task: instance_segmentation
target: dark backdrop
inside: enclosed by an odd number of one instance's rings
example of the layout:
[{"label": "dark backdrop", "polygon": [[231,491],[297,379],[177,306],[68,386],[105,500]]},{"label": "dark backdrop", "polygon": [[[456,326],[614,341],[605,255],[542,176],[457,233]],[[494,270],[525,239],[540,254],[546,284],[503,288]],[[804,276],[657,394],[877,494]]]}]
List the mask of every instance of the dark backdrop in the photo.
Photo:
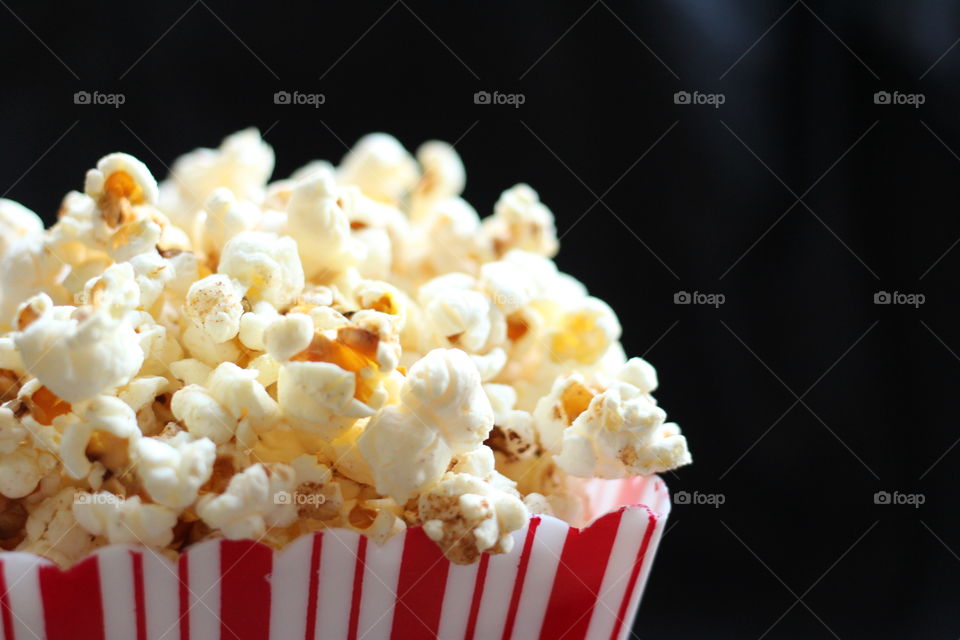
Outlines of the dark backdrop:
[{"label": "dark backdrop", "polygon": [[[143,159],[159,177],[177,155],[249,125],[258,126],[277,151],[280,177],[314,157],[337,160],[359,136],[374,129],[393,133],[411,148],[429,137],[456,142],[468,168],[467,198],[485,214],[502,190],[521,180],[532,184],[555,213],[563,245],[557,262],[620,312],[628,353],[645,354],[661,372],[659,399],[689,437],[696,464],[666,477],[671,487],[707,504],[676,505],[637,623],[641,638],[956,638],[960,633],[956,499],[957,386],[960,381],[960,340],[954,283],[960,264],[956,187],[959,168],[960,5],[946,2],[615,2],[431,4],[410,0],[342,4],[177,2],[152,7],[103,2],[59,4],[5,1],[0,12],[0,64],[2,68],[0,191],[51,219],[65,190],[82,187],[83,173],[104,153],[123,149]],[[275,105],[272,96],[279,90],[325,94],[322,107]],[[121,108],[73,104],[76,91],[124,94]],[[524,95],[521,107],[474,104],[477,90]],[[720,307],[674,304],[680,291],[725,295]],[[879,291],[925,295],[922,306],[873,304]],[[875,504],[877,491],[924,498],[922,506]],[[675,103],[678,90],[718,103],[723,105]],[[900,100],[924,104],[875,104],[878,90]]]}]

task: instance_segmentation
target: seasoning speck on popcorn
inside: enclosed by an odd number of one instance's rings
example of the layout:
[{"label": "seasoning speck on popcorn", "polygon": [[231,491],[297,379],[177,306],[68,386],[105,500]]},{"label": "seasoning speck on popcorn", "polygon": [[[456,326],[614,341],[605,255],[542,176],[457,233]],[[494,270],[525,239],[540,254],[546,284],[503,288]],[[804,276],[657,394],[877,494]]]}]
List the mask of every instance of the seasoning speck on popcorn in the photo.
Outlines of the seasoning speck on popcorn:
[{"label": "seasoning speck on popcorn", "polygon": [[254,538],[279,548],[309,531],[349,528],[381,543],[409,527],[420,526],[454,563],[474,563],[482,553],[506,553],[532,513],[554,515],[578,526],[589,509],[580,478],[617,478],[653,474],[691,463],[685,438],[653,397],[657,372],[643,359],[626,357],[620,344],[621,327],[613,310],[551,261],[559,248],[553,214],[534,189],[522,183],[506,190],[485,218],[460,197],[467,177],[457,152],[445,142],[429,141],[411,155],[395,138],[381,133],[366,136],[336,165],[318,160],[273,183],[274,152],[253,128],[228,136],[218,149],[199,149],[177,159],[169,179],[159,185],[143,163],[124,153],[107,154],[64,199],[53,226],[45,230],[38,215],[14,201],[0,199],[0,500],[5,516],[2,547],[41,554],[67,567],[107,543],[143,544],[174,558],[189,545],[212,538]]}]

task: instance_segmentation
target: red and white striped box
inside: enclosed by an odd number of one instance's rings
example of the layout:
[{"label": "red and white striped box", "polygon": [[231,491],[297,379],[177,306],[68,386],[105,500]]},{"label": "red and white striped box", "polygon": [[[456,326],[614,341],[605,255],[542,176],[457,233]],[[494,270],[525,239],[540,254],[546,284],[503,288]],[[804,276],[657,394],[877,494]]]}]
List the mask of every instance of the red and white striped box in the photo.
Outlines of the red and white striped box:
[{"label": "red and white striped box", "polygon": [[591,481],[585,486],[598,517],[581,530],[550,516],[535,516],[525,528],[514,533],[516,543],[511,554],[483,555],[481,561],[468,567],[451,564],[419,528],[413,528],[380,546],[349,530],[331,530],[302,537],[278,553],[254,541],[214,540],[194,546],[175,563],[145,548],[113,544],[100,550],[65,572],[41,557],[17,552],[0,552],[0,637],[4,640],[280,640],[484,639],[614,640],[627,637],[670,509],[670,499],[664,482],[657,476],[614,481]]}]

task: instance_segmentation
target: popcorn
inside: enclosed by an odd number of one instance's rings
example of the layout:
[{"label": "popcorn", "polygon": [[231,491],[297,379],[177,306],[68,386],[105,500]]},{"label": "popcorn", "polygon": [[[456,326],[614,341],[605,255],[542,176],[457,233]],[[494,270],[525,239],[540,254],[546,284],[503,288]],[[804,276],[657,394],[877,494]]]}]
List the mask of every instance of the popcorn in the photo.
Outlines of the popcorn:
[{"label": "popcorn", "polygon": [[295,489],[295,472],[290,466],[281,464],[263,464],[257,463],[232,477],[225,492],[221,494],[203,496],[197,504],[197,513],[209,527],[221,530],[226,537],[232,539],[250,538],[258,539],[265,535],[268,527],[284,527],[292,523],[297,517],[297,511],[291,500],[286,499]]},{"label": "popcorn", "polygon": [[311,280],[324,280],[357,263],[363,256],[362,246],[351,237],[351,223],[345,211],[341,191],[335,184],[332,172],[318,170],[295,184],[287,206],[287,232],[296,238],[304,271]]},{"label": "popcorn", "polygon": [[400,404],[384,407],[370,420],[358,442],[359,449],[373,472],[377,490],[401,503],[440,479],[455,454],[464,453],[480,445],[493,426],[493,415],[489,401],[484,394],[476,368],[463,351],[438,349],[427,354],[410,369],[402,390]]},{"label": "popcorn", "polygon": [[445,142],[434,140],[423,144],[416,150],[416,158],[422,169],[422,175],[413,192],[412,215],[414,217],[431,203],[441,199],[458,196],[463,191],[466,180],[465,169],[459,156],[452,146]]},{"label": "popcorn", "polygon": [[278,308],[291,304],[303,290],[305,279],[296,244],[292,238],[265,232],[248,231],[237,234],[224,246],[217,272],[227,275],[241,283],[251,301],[266,301]]},{"label": "popcorn", "polygon": [[171,402],[171,409],[174,417],[182,423],[193,436],[200,438],[206,438],[217,444],[222,444],[230,441],[236,430],[237,422],[231,413],[226,409],[202,386],[195,384],[188,384],[173,395]]},{"label": "popcorn", "polygon": [[39,379],[58,396],[69,402],[79,402],[90,398],[110,388],[126,384],[137,372],[143,363],[144,355],[133,327],[129,323],[116,320],[105,310],[93,310],[88,307],[51,307],[14,338],[28,372]]},{"label": "popcorn", "polygon": [[0,197],[0,257],[6,254],[10,248],[23,237],[43,233],[43,222],[33,211],[14,201]]},{"label": "popcorn", "polygon": [[213,191],[206,200],[199,222],[203,224],[194,232],[201,237],[197,245],[211,256],[216,256],[228,240],[242,231],[256,230],[261,222],[262,214],[259,208],[251,202],[244,200],[239,201],[229,189],[219,188]]},{"label": "popcorn", "polygon": [[268,429],[279,418],[280,410],[277,403],[257,380],[257,371],[242,369],[235,364],[225,361],[213,371],[207,382],[207,387],[211,396],[217,399],[222,406],[227,408],[238,422],[244,420],[259,430]]},{"label": "popcorn", "polygon": [[143,163],[127,154],[121,153],[114,153],[103,157],[97,162],[97,167],[87,172],[84,187],[85,194],[95,200],[103,220],[107,227],[114,229],[132,220],[133,216],[132,206],[144,204],[152,205],[156,203],[159,197],[158,186],[151,173]]},{"label": "popcorn", "polygon": [[240,342],[249,349],[260,351],[266,351],[266,346],[264,340],[264,334],[267,328],[279,315],[275,307],[267,301],[260,301],[255,304],[252,311],[243,314],[240,320],[239,337]]},{"label": "popcorn", "polygon": [[23,206],[0,198],[0,547],[40,553],[67,567],[100,546],[115,543],[148,545],[173,558],[188,545],[210,538],[255,538],[279,548],[310,531],[346,527],[380,544],[411,526],[420,526],[454,563],[475,562],[482,553],[506,553],[532,513],[552,515],[579,527],[592,511],[582,477],[618,478],[660,472],[691,462],[685,438],[654,400],[657,372],[642,358],[626,359],[616,313],[550,260],[559,247],[552,213],[526,184],[504,191],[486,220],[463,198],[464,165],[451,145],[430,140],[412,155],[387,134],[366,135],[336,168],[324,160],[310,162],[287,179],[269,183],[274,153],[253,128],[228,136],[218,149],[200,149],[175,161],[170,177],[159,187],[144,164],[125,153],[107,154],[86,175],[84,191],[67,193],[50,230]]},{"label": "popcorn", "polygon": [[136,443],[135,454],[137,462],[136,471],[146,492],[154,502],[179,511],[192,504],[197,498],[198,489],[211,478],[216,453],[215,444],[209,438],[194,439],[188,432],[179,432],[170,439],[142,438]]},{"label": "popcorn", "polygon": [[161,505],[143,503],[139,495],[125,499],[106,492],[91,493],[80,493],[75,496],[72,507],[72,511],[77,523],[86,531],[96,536],[103,536],[110,544],[141,544],[152,547],[162,548],[170,544],[174,538],[173,528],[176,524],[177,517],[175,512]]},{"label": "popcorn", "polygon": [[440,545],[448,559],[458,564],[469,564],[476,561],[481,553],[508,553],[513,547],[512,531],[522,528],[529,518],[529,513],[521,500],[515,496],[495,490],[487,483],[467,474],[450,474],[445,479],[429,490],[421,494],[418,503],[418,514],[426,534]]},{"label": "popcorn", "polygon": [[506,340],[506,323],[504,317],[485,295],[472,289],[475,283],[473,279],[463,274],[453,273],[433,279],[421,287],[418,296],[428,322],[437,334],[453,345],[458,346],[469,352],[481,352]]},{"label": "popcorn", "polygon": [[141,435],[134,412],[128,405],[118,398],[110,396],[98,396],[88,403],[80,413],[78,420],[67,427],[60,446],[60,457],[67,474],[75,479],[83,478],[90,472],[91,463],[88,457],[88,451],[92,445],[95,432],[102,432],[115,437],[117,441],[106,440],[105,445],[114,450],[101,452],[116,464],[103,463],[112,471],[116,471],[129,461],[129,451],[134,448]]},{"label": "popcorn", "polygon": [[665,423],[666,414],[648,393],[656,387],[655,372],[649,364],[635,357],[622,366],[615,380],[599,380],[605,388],[599,390],[586,386],[582,377],[574,376],[558,379],[550,395],[541,400],[534,414],[543,443],[557,454],[556,461],[561,468],[572,475],[584,477],[620,478],[635,475],[650,475],[688,464],[692,461],[686,441],[675,423]]},{"label": "popcorn", "polygon": [[31,509],[25,525],[26,536],[22,543],[17,547],[18,551],[30,552],[44,556],[63,566],[71,566],[93,548],[93,536],[82,527],[78,526],[72,510],[76,489],[69,486],[42,501]]},{"label": "popcorn", "polygon": [[374,133],[363,137],[344,157],[337,171],[337,180],[342,184],[358,186],[364,193],[373,198],[387,202],[394,202],[400,199],[412,189],[418,178],[418,169],[414,159],[393,136],[382,133]]},{"label": "popcorn", "polygon": [[312,340],[314,332],[313,322],[307,314],[293,313],[277,319],[265,330],[263,340],[268,354],[278,361],[286,361],[309,346]]},{"label": "popcorn", "polygon": [[235,337],[240,332],[240,319],[244,312],[242,301],[242,287],[228,276],[218,274],[209,276],[193,283],[188,291],[185,307],[186,316],[215,343],[223,343]]},{"label": "popcorn", "polygon": [[522,249],[550,258],[556,254],[559,247],[552,212],[540,202],[537,192],[525,184],[519,184],[502,193],[494,208],[494,214],[483,222],[483,230],[486,237],[490,239],[497,255],[502,255],[509,249]]},{"label": "popcorn", "polygon": [[54,456],[46,452],[35,449],[28,444],[23,444],[6,453],[0,453],[0,494],[8,498],[22,498],[33,492],[42,478],[56,468],[57,461]]},{"label": "popcorn", "polygon": [[201,148],[179,158],[173,165],[169,181],[164,184],[165,210],[175,212],[174,220],[181,226],[200,209],[214,191],[219,188],[229,189],[236,197],[254,202],[260,201],[268,179],[273,170],[275,158],[272,148],[262,140],[257,129],[249,128],[226,137],[218,149]]}]

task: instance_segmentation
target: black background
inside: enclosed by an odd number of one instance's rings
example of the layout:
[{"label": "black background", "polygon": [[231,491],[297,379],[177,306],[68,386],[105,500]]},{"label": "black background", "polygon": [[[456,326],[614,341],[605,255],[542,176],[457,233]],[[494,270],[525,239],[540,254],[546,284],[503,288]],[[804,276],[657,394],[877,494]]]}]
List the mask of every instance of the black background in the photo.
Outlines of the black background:
[{"label": "black background", "polygon": [[[672,490],[723,495],[723,506],[676,505],[638,618],[637,635],[643,638],[956,638],[960,633],[956,480],[960,330],[955,312],[960,230],[955,201],[960,167],[959,74],[960,5],[944,2],[615,2],[430,4],[409,0],[349,4],[263,3],[252,6],[208,0],[152,6],[103,2],[60,4],[1,2],[0,192],[51,219],[65,191],[82,188],[83,173],[104,153],[122,149],[144,160],[159,178],[176,156],[248,125],[258,126],[278,153],[277,177],[316,157],[337,160],[364,132],[387,130],[412,148],[430,137],[456,142],[468,170],[467,198],[485,215],[503,189],[525,180],[556,213],[562,248],[557,262],[620,312],[628,354],[646,354],[661,373],[660,401],[690,440],[696,463],[667,477]],[[273,104],[275,90],[325,94],[321,108]],[[73,104],[79,90],[123,93],[121,108]],[[922,307],[874,305],[877,291],[925,294]],[[874,104],[875,91],[924,94],[922,107]],[[673,304],[677,291],[724,294],[721,307]],[[723,106],[674,104],[679,90],[724,94]],[[523,106],[473,104],[474,92],[523,93]],[[876,491],[923,494],[921,507],[874,504]]]}]

